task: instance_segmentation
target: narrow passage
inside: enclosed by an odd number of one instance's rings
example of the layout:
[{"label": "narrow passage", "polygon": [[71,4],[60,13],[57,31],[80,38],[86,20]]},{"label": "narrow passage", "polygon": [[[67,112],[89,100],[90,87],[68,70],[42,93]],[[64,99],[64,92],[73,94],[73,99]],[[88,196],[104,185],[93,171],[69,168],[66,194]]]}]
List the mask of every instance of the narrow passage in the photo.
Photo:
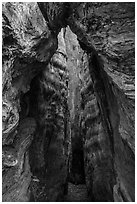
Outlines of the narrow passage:
[{"label": "narrow passage", "polygon": [[65,197],[64,202],[90,202],[90,199],[88,195],[87,189],[85,184],[81,184],[77,185],[70,183],[68,183],[68,193]]}]

